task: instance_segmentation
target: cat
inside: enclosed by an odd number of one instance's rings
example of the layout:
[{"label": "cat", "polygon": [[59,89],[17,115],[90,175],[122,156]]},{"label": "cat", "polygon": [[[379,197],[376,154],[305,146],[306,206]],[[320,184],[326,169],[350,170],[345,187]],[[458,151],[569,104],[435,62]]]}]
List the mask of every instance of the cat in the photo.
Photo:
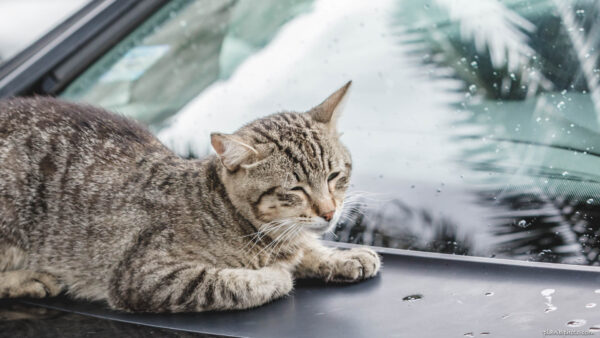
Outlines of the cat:
[{"label": "cat", "polygon": [[317,238],[334,227],[340,216],[352,166],[350,154],[340,141],[336,125],[350,86],[349,82],[307,113],[288,112],[278,113],[250,122],[232,134],[211,133],[211,143],[216,154],[198,160],[179,158],[142,126],[131,120],[88,105],[72,103],[49,97],[13,98],[0,101],[0,298],[55,296],[64,291],[73,298],[105,301],[112,309],[133,312],[188,312],[253,308],[289,294],[296,278],[319,278],[327,281],[354,282],[376,276],[381,264],[379,255],[367,248],[340,250],[324,247]]}]

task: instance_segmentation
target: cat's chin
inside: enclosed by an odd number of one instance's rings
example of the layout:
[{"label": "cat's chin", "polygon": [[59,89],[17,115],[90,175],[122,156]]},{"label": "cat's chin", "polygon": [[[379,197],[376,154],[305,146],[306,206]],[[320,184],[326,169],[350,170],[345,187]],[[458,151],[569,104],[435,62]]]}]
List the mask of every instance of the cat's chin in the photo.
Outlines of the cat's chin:
[{"label": "cat's chin", "polygon": [[334,229],[337,222],[338,221],[334,219],[334,220],[328,222],[326,221],[311,224],[305,228],[312,233],[317,235],[321,235]]},{"label": "cat's chin", "polygon": [[311,225],[306,227],[307,230],[315,234],[319,235],[323,234],[329,230],[332,226],[329,222],[322,222],[324,223],[312,224]]}]

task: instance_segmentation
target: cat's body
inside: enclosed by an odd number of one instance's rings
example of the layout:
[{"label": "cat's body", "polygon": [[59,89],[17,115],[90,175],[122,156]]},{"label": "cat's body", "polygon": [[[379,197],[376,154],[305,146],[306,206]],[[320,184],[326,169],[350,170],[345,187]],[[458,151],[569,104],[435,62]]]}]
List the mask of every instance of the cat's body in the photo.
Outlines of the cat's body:
[{"label": "cat's body", "polygon": [[[295,276],[354,281],[375,275],[379,267],[379,258],[369,250],[332,251],[320,245],[312,228],[334,224],[332,207],[342,200],[332,192],[327,202],[318,184],[309,189],[309,182],[321,179],[323,168],[334,165],[347,171],[337,187],[344,191],[350,169],[349,154],[327,158],[326,148],[343,146],[318,144],[327,132],[334,130],[325,123],[311,120],[310,115],[293,113],[277,114],[252,123],[232,135],[214,134],[212,142],[218,154],[201,160],[182,160],[166,148],[150,133],[131,121],[96,108],[44,98],[0,100],[0,297],[45,296],[65,291],[76,297],[108,301],[113,308],[131,311],[195,311],[254,307],[290,292]],[[287,181],[306,182],[300,199],[298,189],[288,189]],[[347,85],[332,107],[329,119],[346,92]],[[307,148],[312,149],[314,159],[302,157]],[[316,216],[300,210],[312,210],[324,217],[316,221]],[[297,140],[282,133],[298,131]],[[302,145],[298,140],[312,137],[313,141]]]}]

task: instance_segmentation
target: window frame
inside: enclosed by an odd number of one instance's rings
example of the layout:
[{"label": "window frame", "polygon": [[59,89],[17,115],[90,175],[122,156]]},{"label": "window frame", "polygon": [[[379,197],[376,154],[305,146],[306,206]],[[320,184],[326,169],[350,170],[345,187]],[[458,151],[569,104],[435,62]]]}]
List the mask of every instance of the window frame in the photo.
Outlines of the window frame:
[{"label": "window frame", "polygon": [[17,55],[5,62],[0,68],[0,98],[23,95],[54,95],[124,37],[155,12],[166,4],[169,0],[147,0],[143,1],[129,0],[94,0],[89,3]]}]

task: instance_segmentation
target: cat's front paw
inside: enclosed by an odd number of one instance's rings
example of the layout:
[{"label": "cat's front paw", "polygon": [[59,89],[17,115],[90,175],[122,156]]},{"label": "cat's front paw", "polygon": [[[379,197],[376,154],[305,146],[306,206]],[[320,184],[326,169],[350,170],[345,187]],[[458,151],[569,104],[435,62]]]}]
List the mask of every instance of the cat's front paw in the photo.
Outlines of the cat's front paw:
[{"label": "cat's front paw", "polygon": [[376,275],[380,268],[381,264],[380,258],[373,250],[365,248],[354,248],[350,250],[337,251],[332,255],[334,260],[332,270],[328,280],[339,282],[354,282],[373,277]]}]

